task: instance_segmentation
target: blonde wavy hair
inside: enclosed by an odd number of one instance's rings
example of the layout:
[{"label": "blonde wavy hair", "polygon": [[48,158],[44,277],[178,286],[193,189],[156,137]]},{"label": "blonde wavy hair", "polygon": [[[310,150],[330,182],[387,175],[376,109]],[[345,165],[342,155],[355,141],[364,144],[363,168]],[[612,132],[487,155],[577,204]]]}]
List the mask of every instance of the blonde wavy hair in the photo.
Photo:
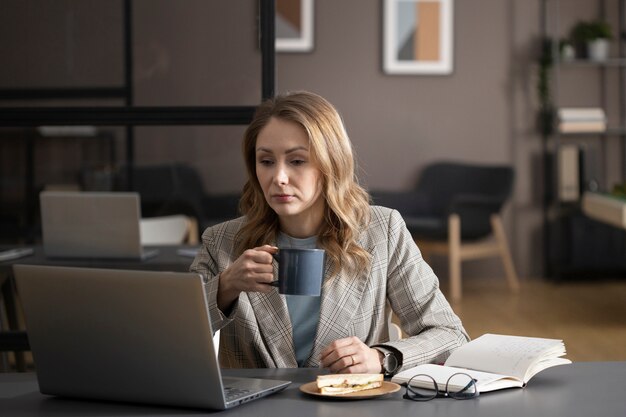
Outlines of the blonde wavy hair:
[{"label": "blonde wavy hair", "polygon": [[239,232],[237,249],[240,254],[247,249],[275,241],[279,230],[278,216],[266,201],[256,173],[256,140],[261,130],[274,118],[293,122],[303,127],[309,138],[311,158],[316,164],[322,175],[323,197],[325,201],[324,221],[317,238],[319,247],[325,249],[327,256],[334,261],[335,268],[334,272],[345,271],[349,273],[357,273],[365,271],[370,264],[370,254],[357,243],[359,232],[367,226],[370,220],[369,195],[359,184],[355,171],[355,163],[351,144],[340,115],[330,103],[319,95],[304,91],[298,91],[275,97],[264,102],[258,107],[251,123],[245,131],[242,149],[249,179],[244,186],[239,210],[247,217],[247,222]]}]

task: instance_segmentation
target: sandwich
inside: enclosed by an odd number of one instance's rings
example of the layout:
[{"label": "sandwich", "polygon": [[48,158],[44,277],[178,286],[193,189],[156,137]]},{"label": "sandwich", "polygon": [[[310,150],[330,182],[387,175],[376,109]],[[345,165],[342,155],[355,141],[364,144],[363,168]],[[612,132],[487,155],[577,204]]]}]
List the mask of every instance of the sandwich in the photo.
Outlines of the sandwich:
[{"label": "sandwich", "polygon": [[377,388],[381,387],[383,382],[383,374],[331,374],[329,375],[322,375],[317,377],[317,386],[320,393],[326,395],[340,395]]}]

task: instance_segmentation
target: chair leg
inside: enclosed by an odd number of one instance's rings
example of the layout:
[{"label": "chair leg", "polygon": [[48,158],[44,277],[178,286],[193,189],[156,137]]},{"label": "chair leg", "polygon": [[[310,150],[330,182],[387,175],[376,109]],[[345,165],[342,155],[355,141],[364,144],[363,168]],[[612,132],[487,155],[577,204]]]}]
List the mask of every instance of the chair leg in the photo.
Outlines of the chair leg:
[{"label": "chair leg", "polygon": [[[2,290],[4,298],[4,304],[6,309],[8,328],[8,330],[16,330],[20,329],[19,321],[18,317],[17,292],[15,285],[14,279],[9,278],[2,286],[1,290]],[[17,372],[26,372],[26,363],[25,356],[23,351],[14,351],[15,364]]]},{"label": "chair leg", "polygon": [[199,243],[198,222],[195,217],[187,217],[187,227],[188,229],[186,242],[191,245],[196,245]]},{"label": "chair leg", "polygon": [[462,298],[461,277],[461,232],[460,217],[456,214],[450,214],[448,221],[448,233],[449,255],[449,268],[451,291],[451,297],[453,301],[457,301]]},{"label": "chair leg", "polygon": [[514,291],[518,291],[520,286],[518,277],[515,270],[506,236],[504,232],[504,229],[500,215],[491,215],[491,222],[492,226],[498,245],[500,254],[504,267],[507,280],[510,288]]},{"label": "chair leg", "polygon": [[422,257],[426,263],[428,263],[430,264],[432,253],[428,248],[427,245],[422,245],[417,242],[416,243],[421,253]]},{"label": "chair leg", "polygon": [[[0,353],[0,372],[8,372],[9,370],[8,352],[2,350]],[[0,333],[4,332],[4,323],[6,319],[4,312],[4,309],[2,301],[3,299],[3,295],[4,294],[0,293]],[[0,288],[6,283],[1,282],[2,278],[0,278]]]}]

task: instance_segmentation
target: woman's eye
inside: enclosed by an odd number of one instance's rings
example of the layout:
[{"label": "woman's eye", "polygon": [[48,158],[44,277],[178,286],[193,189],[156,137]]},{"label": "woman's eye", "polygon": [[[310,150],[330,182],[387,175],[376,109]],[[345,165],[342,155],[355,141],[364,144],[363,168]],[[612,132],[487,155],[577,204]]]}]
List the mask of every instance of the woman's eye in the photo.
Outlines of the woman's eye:
[{"label": "woman's eye", "polygon": [[273,164],[273,161],[268,159],[262,159],[261,161],[260,159],[258,163],[265,166],[269,166]]},{"label": "woman's eye", "polygon": [[298,159],[294,160],[293,160],[290,162],[294,165],[298,166],[303,164],[307,161],[299,159]]}]

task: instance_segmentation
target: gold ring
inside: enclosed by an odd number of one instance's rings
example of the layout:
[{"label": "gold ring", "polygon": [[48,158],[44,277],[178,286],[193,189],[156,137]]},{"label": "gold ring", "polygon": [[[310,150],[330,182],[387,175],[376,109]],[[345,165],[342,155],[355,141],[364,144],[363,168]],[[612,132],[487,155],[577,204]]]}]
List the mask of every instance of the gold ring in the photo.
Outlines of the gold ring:
[{"label": "gold ring", "polygon": [[351,366],[355,365],[355,363],[356,363],[353,355],[350,355],[352,362]]}]

